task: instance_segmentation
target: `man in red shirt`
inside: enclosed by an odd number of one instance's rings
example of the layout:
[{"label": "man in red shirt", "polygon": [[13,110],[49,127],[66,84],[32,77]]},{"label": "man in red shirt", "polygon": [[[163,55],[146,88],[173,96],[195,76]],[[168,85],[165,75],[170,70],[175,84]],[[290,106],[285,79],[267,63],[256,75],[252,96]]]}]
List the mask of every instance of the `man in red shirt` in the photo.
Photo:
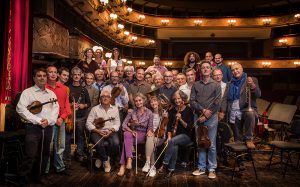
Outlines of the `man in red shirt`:
[{"label": "man in red shirt", "polygon": [[[63,153],[65,149],[65,125],[64,121],[71,113],[70,105],[69,100],[69,95],[68,97],[66,86],[58,82],[57,81],[58,76],[57,69],[55,66],[49,66],[47,69],[47,79],[46,88],[50,89],[52,91],[56,94],[59,106],[59,115],[55,125],[53,129],[53,141],[54,165],[56,172],[60,174],[69,175],[66,171],[65,168],[66,170],[63,160]],[[49,158],[48,167],[49,169],[50,164],[50,160]]]}]

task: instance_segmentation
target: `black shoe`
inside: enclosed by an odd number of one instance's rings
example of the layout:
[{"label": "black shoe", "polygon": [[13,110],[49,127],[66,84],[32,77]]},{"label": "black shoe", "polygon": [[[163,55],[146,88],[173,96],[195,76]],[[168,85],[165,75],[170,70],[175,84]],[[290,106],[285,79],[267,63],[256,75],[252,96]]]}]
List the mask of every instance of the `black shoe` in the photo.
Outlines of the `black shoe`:
[{"label": "black shoe", "polygon": [[24,187],[29,186],[29,182],[28,177],[24,176],[20,176],[19,179],[19,186]]},{"label": "black shoe", "polygon": [[65,169],[65,170],[58,172],[55,173],[59,175],[71,176],[71,173]]},{"label": "black shoe", "polygon": [[168,171],[166,175],[165,174],[165,178],[169,178],[173,176],[174,175],[174,171],[172,170],[173,171]]},{"label": "black shoe", "polygon": [[159,174],[162,174],[167,172],[167,165],[163,164],[162,165],[157,171]]}]

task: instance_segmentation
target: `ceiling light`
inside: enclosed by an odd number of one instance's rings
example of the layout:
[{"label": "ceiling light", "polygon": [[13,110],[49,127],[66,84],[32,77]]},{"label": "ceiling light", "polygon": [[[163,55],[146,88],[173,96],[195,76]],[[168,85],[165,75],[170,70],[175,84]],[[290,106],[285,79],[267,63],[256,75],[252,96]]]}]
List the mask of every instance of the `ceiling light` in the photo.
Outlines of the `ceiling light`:
[{"label": "ceiling light", "polygon": [[199,26],[204,22],[201,20],[194,20],[194,21],[195,26]]}]

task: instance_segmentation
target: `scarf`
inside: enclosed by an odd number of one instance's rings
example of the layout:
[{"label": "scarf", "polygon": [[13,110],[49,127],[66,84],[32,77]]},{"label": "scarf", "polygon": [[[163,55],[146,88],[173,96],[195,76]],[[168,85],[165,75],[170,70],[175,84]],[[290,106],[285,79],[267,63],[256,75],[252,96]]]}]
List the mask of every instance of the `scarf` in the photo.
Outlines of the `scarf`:
[{"label": "scarf", "polygon": [[240,79],[238,79],[234,77],[232,77],[231,83],[229,87],[228,98],[227,100],[232,102],[232,101],[240,99],[240,96],[241,88],[245,81],[246,81],[247,75],[248,74],[244,73],[243,74]]}]

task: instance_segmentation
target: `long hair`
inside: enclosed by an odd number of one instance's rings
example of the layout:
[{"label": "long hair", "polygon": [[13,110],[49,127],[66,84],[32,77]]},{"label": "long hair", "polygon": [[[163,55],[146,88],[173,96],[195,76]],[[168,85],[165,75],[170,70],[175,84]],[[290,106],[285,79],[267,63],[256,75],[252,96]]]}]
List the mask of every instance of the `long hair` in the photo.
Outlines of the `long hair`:
[{"label": "long hair", "polygon": [[158,112],[159,116],[161,116],[163,112],[163,110],[160,100],[157,96],[150,96],[149,99],[149,107],[150,105],[149,109],[150,108],[152,112],[154,112],[153,108],[152,108],[150,103],[152,100],[156,100],[158,103]]},{"label": "long hair", "polygon": [[198,53],[191,51],[189,52],[187,52],[184,58],[184,64],[187,65],[191,62],[190,61],[189,59],[191,54],[192,56],[192,53],[195,57],[195,61],[196,65],[200,60],[200,57]]}]

